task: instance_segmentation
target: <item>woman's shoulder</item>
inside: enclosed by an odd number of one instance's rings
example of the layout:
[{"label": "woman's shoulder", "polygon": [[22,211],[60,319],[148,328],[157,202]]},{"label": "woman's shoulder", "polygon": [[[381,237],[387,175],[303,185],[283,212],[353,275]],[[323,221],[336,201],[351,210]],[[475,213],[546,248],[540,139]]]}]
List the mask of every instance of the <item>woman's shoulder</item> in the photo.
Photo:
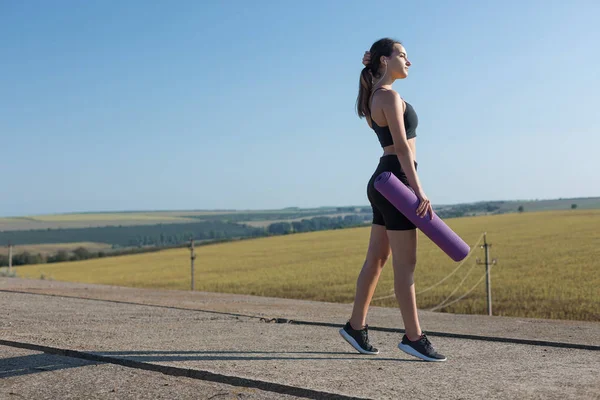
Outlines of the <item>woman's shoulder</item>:
[{"label": "woman's shoulder", "polygon": [[[395,90],[391,88],[379,88],[382,90],[375,90],[379,94],[380,104],[385,104],[394,106],[399,104],[402,109],[406,108],[405,107],[405,101],[399,93]],[[375,96],[375,91],[373,93]]]},{"label": "woman's shoulder", "polygon": [[377,88],[373,93],[373,95],[378,94],[383,99],[389,100],[392,101],[404,101],[400,94],[395,90],[392,88]]}]

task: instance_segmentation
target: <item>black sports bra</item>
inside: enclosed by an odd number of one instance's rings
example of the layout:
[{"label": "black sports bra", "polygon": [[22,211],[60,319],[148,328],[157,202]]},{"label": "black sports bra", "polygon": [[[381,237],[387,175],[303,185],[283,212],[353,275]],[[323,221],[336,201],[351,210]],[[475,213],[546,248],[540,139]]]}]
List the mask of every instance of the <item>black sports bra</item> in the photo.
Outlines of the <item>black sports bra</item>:
[{"label": "black sports bra", "polygon": [[[418,118],[416,113],[413,107],[409,103],[405,101],[406,107],[405,111],[403,116],[407,139],[410,139],[416,137],[416,130],[418,123]],[[382,148],[393,144],[393,140],[389,126],[380,126],[371,118],[372,128],[376,133]],[[371,96],[378,90],[382,88],[377,88]]]}]

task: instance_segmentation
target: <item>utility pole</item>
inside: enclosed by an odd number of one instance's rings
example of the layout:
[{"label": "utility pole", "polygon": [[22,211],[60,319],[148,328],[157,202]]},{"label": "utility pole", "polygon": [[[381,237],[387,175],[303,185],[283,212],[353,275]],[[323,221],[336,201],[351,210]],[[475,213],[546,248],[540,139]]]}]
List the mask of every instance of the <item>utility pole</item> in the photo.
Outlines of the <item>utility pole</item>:
[{"label": "utility pole", "polygon": [[193,292],[195,287],[194,283],[195,281],[194,274],[194,261],[196,257],[196,255],[194,249],[194,238],[190,239],[191,262],[191,289]]},{"label": "utility pole", "polygon": [[8,275],[11,276],[12,270],[12,245],[9,241],[8,246]]},{"label": "utility pole", "polygon": [[487,303],[487,311],[489,316],[492,316],[492,302],[491,293],[490,270],[490,266],[496,264],[496,259],[492,259],[490,264],[489,249],[492,245],[487,242],[486,232],[484,232],[484,244],[479,247],[484,248],[485,252],[485,263],[480,262],[479,258],[476,259],[476,263],[480,265],[486,265],[486,281]]}]

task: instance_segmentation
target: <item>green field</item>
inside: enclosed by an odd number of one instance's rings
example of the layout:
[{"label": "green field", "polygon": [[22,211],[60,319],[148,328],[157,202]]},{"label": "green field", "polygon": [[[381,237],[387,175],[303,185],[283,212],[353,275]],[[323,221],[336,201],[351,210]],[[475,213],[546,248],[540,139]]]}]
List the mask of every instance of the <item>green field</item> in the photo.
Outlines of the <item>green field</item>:
[{"label": "green field", "polygon": [[[559,211],[458,218],[445,221],[470,245],[475,245],[485,230],[491,249],[491,256],[499,261],[491,271],[493,315],[600,321],[600,210]],[[355,282],[364,259],[370,228],[356,228],[278,236],[197,247],[195,287],[199,290],[351,303],[353,299]],[[184,248],[154,253],[105,258],[84,261],[19,267],[16,274],[21,277],[40,278],[42,274],[48,279],[139,287],[189,290],[190,269],[189,250]],[[420,233],[416,282],[418,308],[429,309],[439,304],[454,292],[448,303],[465,293],[483,277],[484,266],[474,264],[477,257],[483,258],[483,249],[475,248],[459,269],[441,284],[423,293],[419,293],[448,276],[458,266],[426,237]],[[486,313],[485,283],[481,282],[466,298],[438,311],[458,313]],[[390,261],[384,270],[375,297],[389,296],[393,287],[393,274]],[[396,307],[395,299],[374,300],[375,305]]]}]

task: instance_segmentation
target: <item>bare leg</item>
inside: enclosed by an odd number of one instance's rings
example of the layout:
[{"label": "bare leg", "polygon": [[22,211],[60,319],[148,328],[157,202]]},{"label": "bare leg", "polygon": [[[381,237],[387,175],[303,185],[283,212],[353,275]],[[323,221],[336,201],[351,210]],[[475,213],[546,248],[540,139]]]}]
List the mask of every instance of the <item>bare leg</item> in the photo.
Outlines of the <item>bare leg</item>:
[{"label": "bare leg", "polygon": [[422,334],[418,318],[414,282],[414,273],[416,265],[417,251],[417,229],[412,230],[396,231],[387,231],[388,236],[392,253],[394,273],[394,285],[395,293],[401,312],[407,337],[411,340],[417,340]]},{"label": "bare leg", "polygon": [[366,324],[367,312],[382,270],[389,256],[391,251],[385,226],[377,225],[372,224],[369,245],[365,261],[357,280],[356,293],[350,323],[354,329],[362,329]]}]

